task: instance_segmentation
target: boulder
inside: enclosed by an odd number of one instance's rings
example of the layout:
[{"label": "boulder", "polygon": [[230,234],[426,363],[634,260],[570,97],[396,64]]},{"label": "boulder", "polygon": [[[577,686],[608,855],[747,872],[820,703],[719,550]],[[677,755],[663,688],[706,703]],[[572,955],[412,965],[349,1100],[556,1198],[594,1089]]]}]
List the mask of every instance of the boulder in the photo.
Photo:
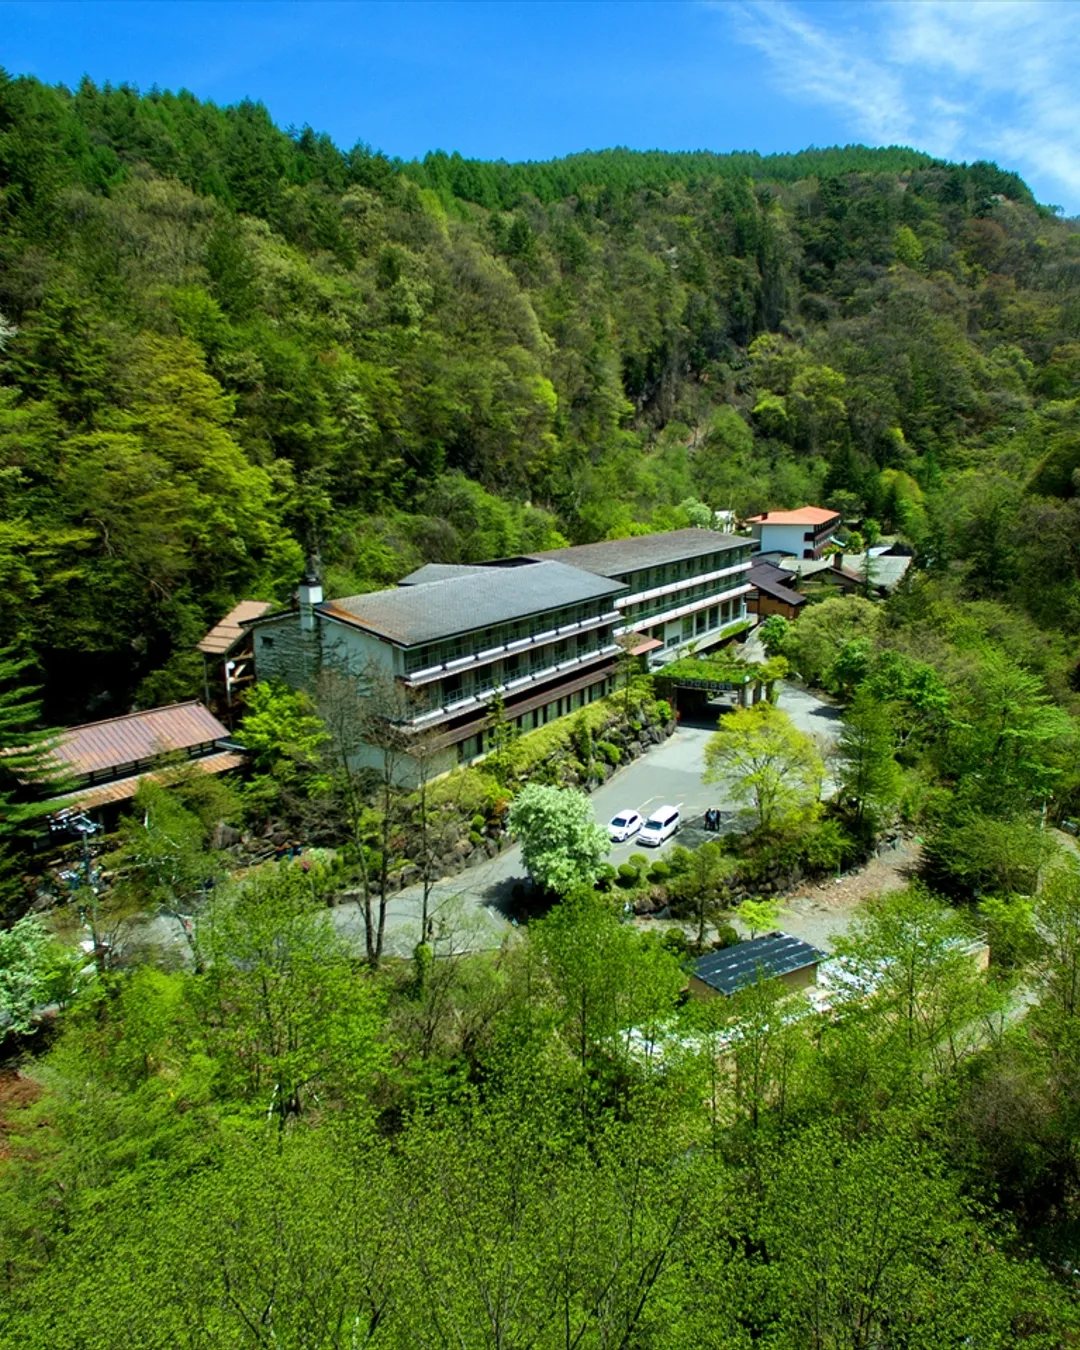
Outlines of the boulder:
[{"label": "boulder", "polygon": [[223,821],[219,821],[214,825],[210,838],[210,848],[220,850],[236,846],[242,842],[242,836],[239,830]]}]

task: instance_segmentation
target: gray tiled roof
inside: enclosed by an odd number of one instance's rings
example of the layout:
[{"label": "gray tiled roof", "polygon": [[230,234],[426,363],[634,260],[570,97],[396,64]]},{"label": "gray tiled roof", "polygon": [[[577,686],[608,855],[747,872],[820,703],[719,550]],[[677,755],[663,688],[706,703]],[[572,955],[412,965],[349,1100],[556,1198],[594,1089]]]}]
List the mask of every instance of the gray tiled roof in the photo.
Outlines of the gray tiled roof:
[{"label": "gray tiled roof", "polygon": [[824,954],[806,942],[785,933],[775,933],[750,941],[742,942],[718,952],[707,954],[693,963],[692,972],[699,980],[727,996],[757,980],[759,971],[765,980],[791,973],[824,961]]},{"label": "gray tiled roof", "polygon": [[399,580],[398,586],[409,586],[450,579],[459,576],[470,575],[483,570],[483,564],[459,564],[427,563]]},{"label": "gray tiled roof", "polygon": [[792,579],[792,574],[766,561],[759,561],[751,566],[748,576],[750,583],[758,590],[780,601],[796,606],[800,606],[806,603],[806,597],[784,584]]},{"label": "gray tiled roof", "polygon": [[473,573],[325,602],[318,607],[321,612],[352,623],[401,646],[413,646],[601,597],[612,597],[626,590],[625,586],[602,579],[586,571],[557,562],[536,561],[508,567],[484,567]]},{"label": "gray tiled roof", "polygon": [[535,558],[557,560],[602,576],[612,577],[648,567],[665,565],[686,558],[696,557],[737,547],[751,547],[751,539],[700,528],[699,527],[576,546],[528,555]]}]

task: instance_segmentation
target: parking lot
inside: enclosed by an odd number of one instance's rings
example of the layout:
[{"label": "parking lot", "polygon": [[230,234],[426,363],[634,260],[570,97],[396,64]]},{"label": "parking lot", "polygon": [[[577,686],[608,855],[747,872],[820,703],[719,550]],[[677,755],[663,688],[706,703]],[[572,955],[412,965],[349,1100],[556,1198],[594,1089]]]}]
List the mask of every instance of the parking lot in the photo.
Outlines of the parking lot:
[{"label": "parking lot", "polygon": [[610,781],[595,791],[592,798],[597,821],[604,826],[622,809],[635,810],[645,819],[661,806],[670,804],[680,811],[683,827],[680,833],[656,848],[644,848],[637,839],[613,846],[610,861],[615,865],[626,861],[632,852],[646,852],[651,856],[661,856],[678,842],[686,842],[685,836],[692,825],[699,823],[706,809],[712,806],[732,810],[721,789],[703,784],[704,748],[714,730],[701,727],[681,726],[671,738],[616,774]]},{"label": "parking lot", "polygon": [[[709,836],[700,831],[701,817],[710,805],[730,814],[734,807],[720,788],[702,784],[705,746],[716,728],[710,719],[700,725],[681,725],[670,739],[618,770],[609,782],[596,789],[591,799],[597,822],[605,826],[622,809],[636,810],[645,818],[663,804],[678,807],[684,821],[681,832],[657,848],[645,849],[636,839],[613,847],[608,861],[617,866],[638,851],[661,857],[677,844],[693,846]],[[527,880],[519,848],[515,846],[468,871],[437,883],[431,896],[434,907],[451,903],[463,906],[477,926],[475,946],[497,946],[506,930],[515,885]],[[797,725],[824,745],[839,733],[837,710],[807,691],[782,684],[778,702]],[[419,888],[411,888],[392,897],[388,906],[387,947],[407,954],[417,939],[421,901]],[[356,907],[348,906],[332,911],[336,926],[358,941],[362,929]]]}]

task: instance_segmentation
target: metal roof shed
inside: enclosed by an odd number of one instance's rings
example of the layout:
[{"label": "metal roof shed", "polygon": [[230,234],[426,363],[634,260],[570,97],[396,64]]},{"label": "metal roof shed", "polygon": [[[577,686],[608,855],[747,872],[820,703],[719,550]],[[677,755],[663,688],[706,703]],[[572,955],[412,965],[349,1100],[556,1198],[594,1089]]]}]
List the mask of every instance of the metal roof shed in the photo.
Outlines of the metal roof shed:
[{"label": "metal roof shed", "polygon": [[825,958],[824,953],[802,940],[780,931],[703,956],[695,961],[691,971],[691,992],[707,998],[717,995],[730,996],[761,978],[768,979],[776,978],[793,988],[800,988],[815,982],[816,968]]},{"label": "metal roof shed", "polygon": [[244,625],[266,614],[273,607],[269,602],[246,600],[240,602],[212,628],[196,646],[205,656],[226,657],[239,642],[247,637],[247,630]]}]

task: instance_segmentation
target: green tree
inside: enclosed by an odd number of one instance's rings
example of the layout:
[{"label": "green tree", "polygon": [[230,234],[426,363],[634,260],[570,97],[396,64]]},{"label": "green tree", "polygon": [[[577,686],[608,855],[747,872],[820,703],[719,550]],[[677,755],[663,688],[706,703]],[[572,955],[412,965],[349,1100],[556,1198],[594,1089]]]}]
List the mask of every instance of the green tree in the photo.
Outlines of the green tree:
[{"label": "green tree", "polygon": [[675,858],[671,859],[673,875],[668,887],[678,917],[689,916],[697,926],[693,945],[699,952],[704,950],[706,929],[710,923],[715,923],[730,904],[730,883],[738,866],[734,857],[725,853],[720,843],[711,840],[692,850],[686,850],[676,871]]},{"label": "green tree", "polygon": [[759,626],[757,631],[760,639],[770,657],[775,656],[783,652],[787,636],[790,630],[790,622],[782,616],[773,614],[767,617]]},{"label": "green tree", "polygon": [[141,785],[133,801],[133,810],[120,822],[116,848],[103,862],[117,878],[112,885],[131,890],[135,904],[145,909],[156,909],[174,921],[188,947],[197,973],[202,971],[203,959],[198,930],[198,913],[208,892],[223,875],[222,863],[208,848],[208,828],[193,811],[188,810],[166,785],[148,780]]},{"label": "green tree", "polygon": [[38,688],[25,682],[25,674],[34,664],[10,647],[0,649],[0,809],[0,918],[15,914],[23,907],[26,889],[24,874],[25,856],[33,831],[41,828],[42,818],[51,807],[46,794],[63,789],[63,775],[51,753],[57,735],[40,729],[41,708]]},{"label": "green tree", "polygon": [[[779,1344],[856,1349],[888,1341],[899,1319],[917,1345],[942,1345],[978,1333],[986,1345],[1002,1349],[1018,1343],[1060,1344],[1060,1330],[1072,1320],[1036,1265],[1009,1255],[1001,1244],[985,1241],[987,1231],[938,1156],[903,1130],[845,1140],[835,1126],[823,1125],[805,1132],[760,1161],[763,1189],[759,1236],[779,1262],[775,1303]],[[1019,1304],[1027,1310],[1027,1330],[1018,1334],[1011,1310]]]},{"label": "green tree", "polygon": [[785,642],[784,652],[804,680],[819,684],[847,642],[861,639],[874,639],[881,624],[880,611],[870,602],[858,596],[837,596],[807,608],[793,627]]},{"label": "green tree", "polygon": [[719,730],[705,746],[705,783],[722,783],[733,799],[744,806],[755,829],[767,836],[809,823],[817,813],[824,766],[811,738],[798,730],[786,715],[770,703],[764,702],[726,715]]},{"label": "green tree", "polygon": [[748,930],[752,940],[760,933],[765,933],[776,929],[781,917],[784,912],[778,900],[760,898],[742,900],[738,908],[738,917]]},{"label": "green tree", "polygon": [[953,1068],[980,1045],[986,1033],[986,1021],[996,1009],[995,997],[981,974],[976,956],[978,945],[965,921],[917,885],[870,900],[850,932],[833,944],[836,954],[866,992],[869,1018],[882,1039],[883,1053],[889,1056],[896,1072],[914,1079],[929,1068],[939,1073]]},{"label": "green tree", "polygon": [[506,717],[504,697],[500,689],[488,702],[487,711],[489,723],[485,736],[486,758],[485,763],[499,783],[505,784],[511,771],[513,746],[520,734],[514,723]]},{"label": "green tree", "polygon": [[327,729],[319,717],[310,695],[274,681],[261,680],[246,691],[244,698],[245,714],[235,738],[251,752],[254,775],[246,787],[247,799],[265,809],[272,809],[283,793],[309,794],[316,787],[322,763],[322,751],[328,740]]},{"label": "green tree", "polygon": [[595,822],[593,808],[586,794],[570,789],[528,784],[512,803],[508,819],[509,828],[521,844],[523,860],[534,882],[555,894],[566,895],[579,886],[593,884],[611,847],[606,831]]},{"label": "green tree", "polygon": [[377,999],[370,985],[355,976],[352,953],[332,928],[325,905],[327,882],[317,869],[290,863],[266,865],[230,894],[223,894],[214,904],[203,927],[207,971],[196,998],[207,1053],[217,1062],[220,1090],[251,1108],[259,1118],[273,1118],[282,1126],[320,1100],[357,1101],[357,1088],[380,1060],[376,1034],[380,1019]]},{"label": "green tree", "polygon": [[879,815],[896,801],[900,790],[900,774],[894,755],[894,734],[888,705],[880,703],[865,686],[860,686],[844,715],[843,727],[837,746],[841,798],[854,803],[855,824],[859,827],[868,822],[872,825]]},{"label": "green tree", "polygon": [[621,924],[609,901],[584,890],[576,890],[534,926],[534,940],[555,991],[568,1040],[584,1072],[593,1056],[607,1043],[630,1037],[636,1029],[649,1036],[671,1011],[684,981],[677,960],[655,940],[637,933],[632,926]]},{"label": "green tree", "polygon": [[36,1016],[46,1005],[57,1004],[62,1009],[70,1002],[78,987],[81,957],[50,935],[39,916],[29,915],[17,921],[9,928],[0,930],[0,1045],[8,1036],[32,1034],[37,1027]]}]

